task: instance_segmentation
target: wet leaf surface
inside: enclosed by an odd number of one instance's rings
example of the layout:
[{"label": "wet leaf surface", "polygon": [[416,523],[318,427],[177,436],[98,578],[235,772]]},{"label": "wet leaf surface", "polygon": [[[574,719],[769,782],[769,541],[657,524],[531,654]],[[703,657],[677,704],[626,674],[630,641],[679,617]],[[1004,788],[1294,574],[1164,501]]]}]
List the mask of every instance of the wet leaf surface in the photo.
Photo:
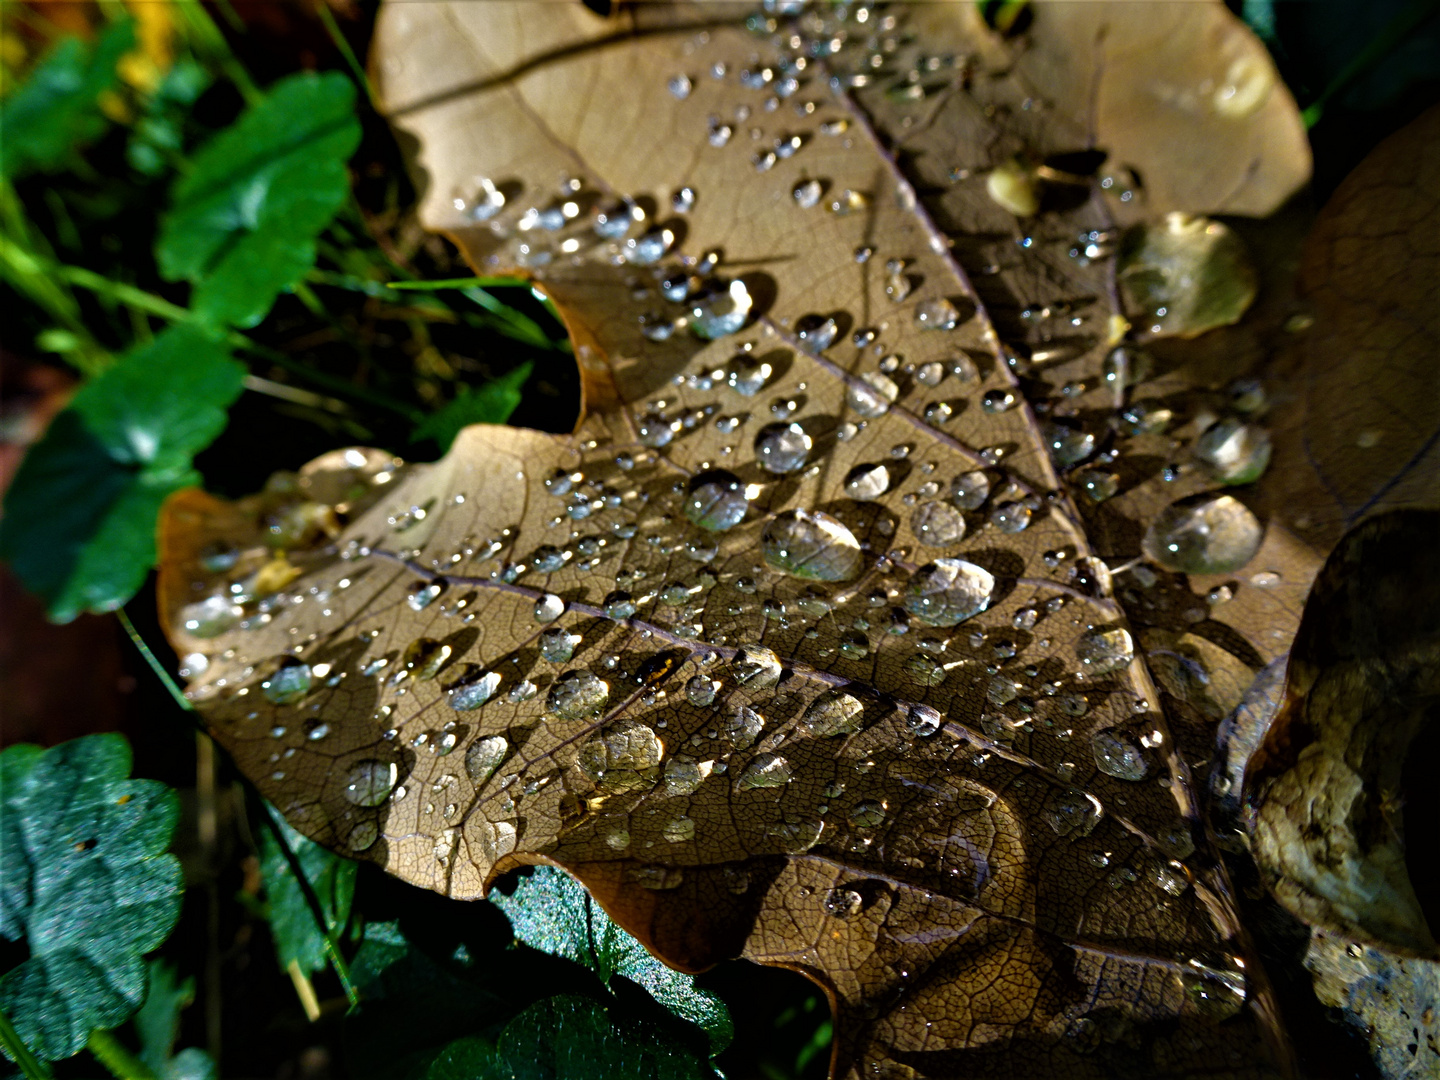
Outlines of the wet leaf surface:
[{"label": "wet leaf surface", "polygon": [[94,1028],[111,1028],[127,1020],[146,997],[146,969],[142,956],[165,940],[179,915],[182,885],[179,861],[167,850],[179,811],[175,794],[159,782],[129,779],[130,751],[119,735],[91,735],[45,750],[29,745],[14,746],[0,754],[0,853],[5,869],[0,895],[0,931],[9,941],[25,941],[30,955],[0,978],[0,1004],[31,1051],[42,1060],[57,1061],[77,1054]]}]

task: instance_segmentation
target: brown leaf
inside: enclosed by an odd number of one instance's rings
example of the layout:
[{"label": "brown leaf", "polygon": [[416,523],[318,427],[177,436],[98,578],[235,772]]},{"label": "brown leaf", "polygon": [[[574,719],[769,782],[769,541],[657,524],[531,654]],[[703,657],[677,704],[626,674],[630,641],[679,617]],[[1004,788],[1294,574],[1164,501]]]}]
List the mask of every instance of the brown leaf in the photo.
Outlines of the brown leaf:
[{"label": "brown leaf", "polygon": [[[1283,701],[1251,765],[1246,784],[1252,808],[1251,836],[1255,860],[1276,898],[1302,921],[1407,956],[1436,959],[1437,944],[1414,892],[1406,865],[1402,772],[1411,744],[1434,719],[1440,688],[1440,578],[1433,553],[1440,512],[1397,510],[1367,521],[1347,535],[1330,557],[1315,584],[1291,652]],[[1434,823],[1425,822],[1425,841]]]},{"label": "brown leaf", "polygon": [[1436,390],[1436,343],[1440,338],[1440,201],[1440,110],[1438,106],[1380,144],[1337,189],[1317,220],[1303,253],[1299,282],[1303,305],[1293,340],[1283,355],[1276,381],[1283,389],[1273,419],[1277,479],[1261,491],[1260,509],[1286,519],[1310,545],[1325,551],[1365,516],[1385,509],[1440,504],[1440,394]]},{"label": "brown leaf", "polygon": [[[1290,1068],[1269,996],[1196,813],[1189,767],[1086,534],[986,309],[1000,290],[1068,293],[1078,322],[1054,365],[1099,370],[1114,309],[1102,266],[1069,259],[1057,241],[1114,223],[1099,197],[1043,219],[1037,252],[979,175],[940,186],[956,151],[993,165],[986,140],[1029,143],[1018,75],[973,78],[969,49],[989,61],[1008,47],[975,30],[969,5],[914,10],[916,20],[954,18],[945,38],[916,25],[835,28],[802,16],[798,47],[738,26],[748,8],[639,6],[609,23],[578,6],[394,4],[380,14],[376,69],[383,96],[425,176],[423,213],[485,271],[520,266],[556,301],[575,341],[590,413],[572,438],[488,426],[466,429],[445,460],[401,474],[371,452],[339,451],[252,503],[226,507],[187,495],[173,503],[164,529],[162,597],[207,722],[265,793],[308,835],[452,897],[475,897],[516,864],[551,862],[577,875],[615,919],[671,965],[694,971],[733,954],[804,971],[829,992],[837,1015],[836,1075],[1272,1075]],[[260,585],[278,547],[302,576],[265,595]],[[867,85],[828,87],[874,52],[886,59]],[[1008,252],[983,297],[964,272]],[[1194,710],[1203,720],[1234,694],[1218,685]],[[1243,634],[1208,628],[1255,667]],[[674,303],[692,273],[713,289]],[[805,69],[776,67],[775,51],[807,57]],[[823,56],[840,28],[858,45]],[[1167,639],[1187,662],[1207,650]]]}]

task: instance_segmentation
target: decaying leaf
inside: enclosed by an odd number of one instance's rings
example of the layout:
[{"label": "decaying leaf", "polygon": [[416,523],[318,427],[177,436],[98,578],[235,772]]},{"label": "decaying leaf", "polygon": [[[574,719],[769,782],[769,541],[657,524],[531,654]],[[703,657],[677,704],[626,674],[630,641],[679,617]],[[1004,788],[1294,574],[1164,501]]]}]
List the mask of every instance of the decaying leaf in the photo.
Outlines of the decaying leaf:
[{"label": "decaying leaf", "polygon": [[[926,196],[946,145],[976,155],[1002,104],[1024,97],[1014,77],[994,76],[972,95],[962,22],[948,51],[892,14],[808,11],[793,23],[731,7],[640,5],[612,24],[578,6],[394,4],[381,12],[376,66],[387,109],[418,143],[427,223],[448,230],[479,269],[522,268],[554,299],[575,341],[590,411],[573,438],[477,425],[462,431],[444,460],[401,473],[364,451],[337,451],[301,474],[307,494],[276,492],[234,507],[191,493],[172,500],[163,528],[162,601],[205,719],[263,791],[305,834],[449,896],[476,897],[511,866],[547,862],[572,872],[617,922],[673,967],[692,972],[735,954],[805,972],[829,992],[836,1015],[835,1073],[898,1076],[1276,1075],[1289,1071],[1288,1051],[1196,815],[1189,768],[1053,461],[1070,470],[1096,450],[1063,413],[1037,420],[966,269],[991,244],[1025,255],[1015,218],[976,179]],[[1034,262],[1008,256],[998,282],[1104,286],[1102,270],[1058,253],[1050,236]],[[1113,307],[1091,299],[1071,324],[1079,344],[1058,362],[1100,366]],[[256,583],[278,545],[299,576],[266,589]],[[1095,199],[1046,228],[1107,227]],[[295,516],[344,526],[332,542],[321,528],[275,542]],[[1248,527],[1237,503],[1211,500],[1197,510]]]},{"label": "decaying leaf", "polygon": [[1440,242],[1434,224],[1440,211],[1440,108],[1434,108],[1379,145],[1338,188],[1317,220],[1303,253],[1299,278],[1302,308],[1297,315],[1292,343],[1283,351],[1276,379],[1288,392],[1278,399],[1273,421],[1277,478],[1261,491],[1261,509],[1285,520],[1310,544],[1325,550],[1367,515],[1395,507],[1440,505],[1440,394],[1436,393],[1436,342],[1440,340]]},{"label": "decaying leaf", "polygon": [[1402,774],[1410,744],[1433,719],[1440,690],[1440,576],[1432,553],[1440,512],[1397,511],[1374,518],[1348,534],[1330,557],[1315,584],[1290,655],[1284,697],[1246,777],[1254,858],[1276,898],[1302,921],[1405,956],[1436,960],[1438,949],[1407,872]]}]

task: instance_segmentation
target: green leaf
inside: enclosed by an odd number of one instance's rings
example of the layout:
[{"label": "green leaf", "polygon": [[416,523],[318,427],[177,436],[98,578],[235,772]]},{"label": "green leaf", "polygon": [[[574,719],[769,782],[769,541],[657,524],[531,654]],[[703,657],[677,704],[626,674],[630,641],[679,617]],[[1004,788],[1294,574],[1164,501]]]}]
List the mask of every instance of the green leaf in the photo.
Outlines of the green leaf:
[{"label": "green leaf", "polygon": [[97,107],[100,95],[115,84],[117,60],[135,45],[134,22],[128,18],[109,24],[93,47],[75,37],[66,37],[53,47],[25,82],[0,103],[0,175],[13,179],[32,171],[51,171],[62,167],[77,147],[103,133],[109,122]]},{"label": "green leaf", "polygon": [[[268,902],[271,929],[281,967],[286,968],[294,960],[307,975],[327,966],[326,941],[303,891],[273,833],[267,829],[263,833],[261,845],[261,873]],[[319,902],[331,932],[338,935],[349,921],[358,864],[335,855],[297,832],[277,812],[270,817],[283,832]]]},{"label": "green leaf", "polygon": [[46,599],[51,619],[64,622],[85,610],[110,610],[126,602],[139,588],[155,557],[154,527],[160,505],[171,492],[199,481],[191,466],[194,455],[210,443],[226,425],[226,408],[241,391],[245,368],[228,357],[228,348],[192,327],[175,326],[128,354],[83,387],[52,423],[44,438],[29,450],[7,494],[0,526],[0,556],[8,560],[24,584]]},{"label": "green leaf", "polygon": [[214,1063],[205,1052],[196,1048],[188,1048],[174,1055],[174,1045],[180,1033],[180,1012],[193,1002],[195,986],[193,977],[179,980],[175,968],[161,959],[148,963],[149,990],[144,1003],[134,1016],[134,1024],[141,1046],[140,1059],[162,1080],[215,1080],[217,1073]]},{"label": "green leaf", "polygon": [[146,972],[142,956],[165,940],[178,918],[183,885],[179,860],[166,852],[179,814],[175,793],[157,781],[127,779],[132,755],[119,734],[90,735],[44,751],[32,746],[15,746],[0,753],[0,864],[5,868],[0,893],[0,933],[13,940],[25,938],[30,956],[0,978],[0,1003],[28,1047],[40,1058],[55,1061],[75,1055],[93,1029],[113,1027],[125,1021],[145,998]]},{"label": "green leaf", "polygon": [[144,115],[136,121],[126,148],[127,161],[138,171],[149,176],[159,175],[182,149],[186,121],[196,100],[213,81],[210,72],[192,58],[182,56],[174,64],[146,103]]},{"label": "green leaf", "polygon": [[536,949],[573,960],[593,970],[606,986],[616,974],[636,983],[677,1016],[704,1029],[710,1037],[712,1055],[724,1049],[733,1037],[733,1024],[724,1002],[714,993],[694,987],[694,977],[670,969],[651,956],[639,942],[612,921],[578,881],[559,869],[538,866],[530,876],[522,878],[513,895],[494,894],[491,899],[510,918],[516,939]]},{"label": "green leaf", "polygon": [[446,1048],[422,1075],[427,1080],[631,1080],[640,1076],[652,1080],[713,1080],[717,1073],[663,1030],[625,1016],[593,999],[571,995],[557,995],[530,1006],[506,1025],[495,1044],[481,1038],[460,1039]]},{"label": "green leaf", "polygon": [[463,384],[454,399],[417,425],[412,435],[412,443],[431,437],[439,444],[441,453],[446,453],[459,431],[469,425],[479,423],[504,424],[521,401],[521,389],[531,372],[533,363],[525,362],[511,372],[475,387]]},{"label": "green leaf", "polygon": [[172,191],[172,207],[163,220],[155,252],[162,274],[169,280],[187,279],[196,285],[191,307],[200,317],[212,323],[251,327],[265,317],[278,293],[299,283],[316,259],[316,239],[345,200],[350,186],[345,163],[358,145],[361,130],[354,114],[355,92],[348,78],[334,72],[323,74],[303,73],[284,78],[230,127],[212,138],[194,154],[191,171],[179,180]]}]

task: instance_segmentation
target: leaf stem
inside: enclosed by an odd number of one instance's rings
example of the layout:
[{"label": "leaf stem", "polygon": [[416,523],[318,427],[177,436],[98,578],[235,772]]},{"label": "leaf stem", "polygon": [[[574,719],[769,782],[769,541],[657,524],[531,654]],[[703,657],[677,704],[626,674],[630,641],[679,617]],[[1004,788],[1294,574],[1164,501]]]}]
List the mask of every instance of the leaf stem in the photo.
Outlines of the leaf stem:
[{"label": "leaf stem", "polygon": [[277,842],[289,868],[300,887],[316,925],[324,940],[327,957],[351,1006],[360,1004],[360,996],[351,978],[348,965],[343,956],[327,919],[322,905],[297,856],[288,842],[277,816],[279,812],[269,801],[261,796],[262,818]]},{"label": "leaf stem", "polygon": [[157,1080],[155,1073],[128,1049],[109,1031],[96,1028],[88,1037],[86,1047],[106,1068],[118,1080]]},{"label": "leaf stem", "polygon": [[387,282],[384,287],[396,290],[432,291],[446,289],[458,289],[476,287],[512,286],[528,285],[526,280],[510,276],[483,276],[432,280]]},{"label": "leaf stem", "polygon": [[49,1068],[35,1057],[21,1038],[4,1010],[0,1008],[0,1043],[20,1068],[27,1080],[50,1080],[52,1074]]},{"label": "leaf stem", "polygon": [[155,674],[160,680],[176,703],[185,711],[194,711],[193,705],[186,697],[170,673],[154,654],[136,628],[123,607],[116,609],[115,613],[127,635]]}]

